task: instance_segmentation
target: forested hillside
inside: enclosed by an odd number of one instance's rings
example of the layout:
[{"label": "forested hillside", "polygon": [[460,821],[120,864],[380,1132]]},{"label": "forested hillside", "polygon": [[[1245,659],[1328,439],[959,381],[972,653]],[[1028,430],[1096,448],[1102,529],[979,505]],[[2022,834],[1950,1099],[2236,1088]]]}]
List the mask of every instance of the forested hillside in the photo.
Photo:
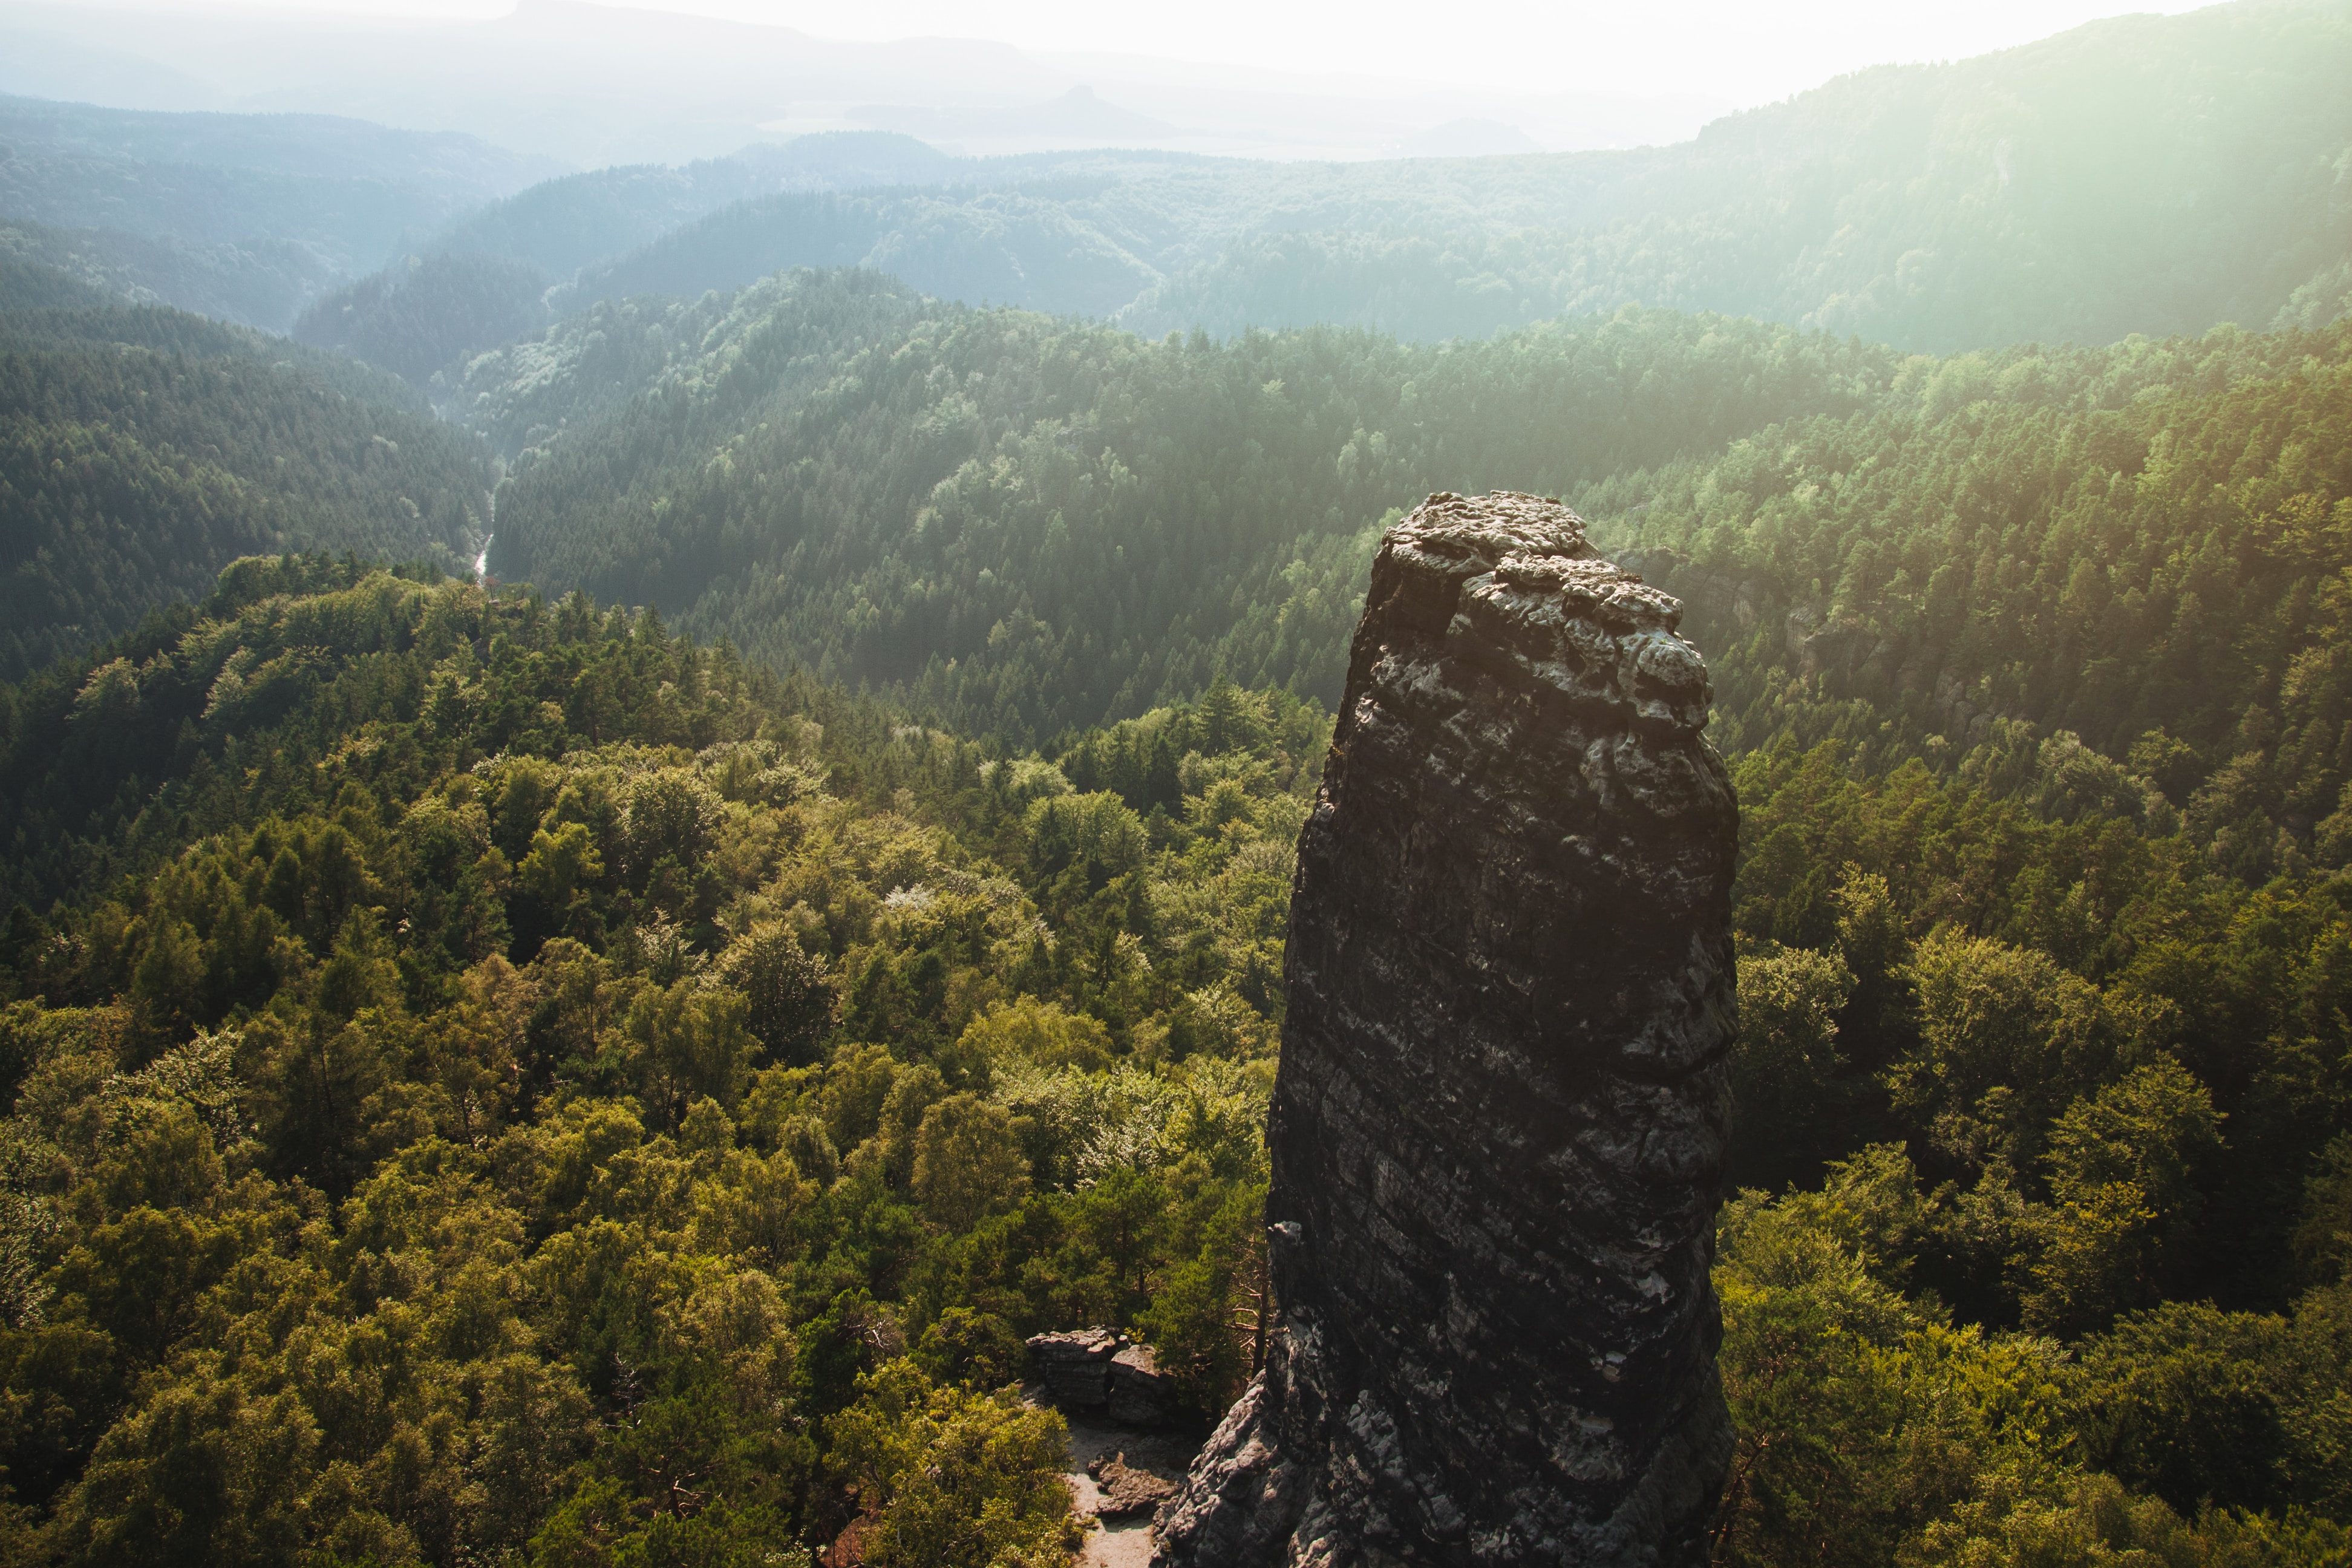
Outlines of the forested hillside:
[{"label": "forested hillside", "polygon": [[[633,166],[566,175],[460,213],[450,194],[509,173],[513,161],[467,142],[435,160],[385,131],[375,147],[345,121],[305,159],[286,154],[290,132],[228,117],[213,135],[68,135],[25,110],[35,142],[0,159],[0,215],[19,226],[10,247],[111,289],[281,327],[310,307],[301,332],[425,382],[533,325],[512,283],[531,268],[548,275],[556,315],[635,296],[729,292],[792,267],[866,266],[942,299],[1117,320],[1142,335],[1344,324],[1422,342],[1483,337],[1542,320],[1641,306],[1737,314],[1929,351],[2201,331],[2215,324],[2324,327],[2352,302],[2352,205],[2342,161],[2352,142],[2352,8],[2342,0],[2245,0],[2182,16],[2118,18],[1960,64],[1874,68],[1713,124],[1689,143],[1633,151],[1325,165],[1108,151],[971,159],[876,132],[806,136],[680,167]],[[225,160],[146,170],[126,150]],[[329,176],[336,147],[351,152],[352,174]],[[439,268],[418,288],[414,262]]]},{"label": "forested hillside", "polygon": [[737,204],[688,225],[634,252],[588,266],[556,296],[560,305],[572,310],[596,300],[645,294],[695,296],[711,289],[731,289],[785,267],[860,267],[890,275],[926,293],[954,300],[1003,303],[1066,315],[1104,318],[1118,311],[1160,277],[1152,264],[1077,214],[1052,187],[1034,192],[1018,186],[1008,190],[781,195]]},{"label": "forested hillside", "polygon": [[[1262,1131],[1294,842],[1328,730],[1324,711],[1379,518],[1440,482],[1557,487],[1689,608],[1743,804],[1734,1183],[1718,1238],[1724,1373],[1740,1444],[1715,1541],[1722,1563],[2337,1565],[2352,1549],[2342,1388],[2352,1382],[2352,917],[2343,604],[2352,565],[2352,326],[1930,359],[1732,320],[1638,311],[1437,349],[1339,331],[1168,340],[930,300],[867,273],[800,274],[693,303],[612,302],[478,363],[465,407],[517,459],[499,522],[532,571],[674,604],[739,647],[671,635],[657,614],[310,556],[241,562],[211,595],[0,692],[5,852],[0,1172],[0,1444],[13,1550],[29,1561],[786,1562],[865,1514],[877,1562],[1057,1563],[1072,1537],[1055,1422],[1003,1395],[1028,1331],[1108,1321],[1152,1341],[1206,1413],[1247,1374],[1258,1314]],[[24,409],[318,409],[394,416],[257,356],[260,340],[167,311],[14,316]],[[884,689],[888,706],[768,665],[794,658]]]},{"label": "forested hillside", "polygon": [[437,254],[414,257],[312,301],[291,329],[296,341],[347,353],[425,387],[437,372],[478,351],[524,336],[544,325],[548,314],[542,300],[551,279],[528,262],[489,256]]},{"label": "forested hillside", "polygon": [[[1462,489],[1504,479],[1565,490],[1618,553],[1686,598],[1743,803],[1735,1200],[1720,1233],[1726,1374],[1741,1445],[1716,1541],[1721,1563],[2336,1563],[2351,1546],[2341,1389],[2352,1374],[2352,1043],[2335,989],[2352,928],[2343,604],[2352,575],[2352,327],[1911,359],[1752,326],[1649,313],[1437,353],[1334,332],[1144,344],[1011,313],[919,309],[914,328],[845,317],[810,278],[755,303],[756,331],[709,301],[674,336],[643,304],[600,319],[598,344],[551,333],[532,388],[634,365],[643,401],[578,445],[543,427],[509,494],[573,473],[577,494],[628,495],[660,452],[625,538],[648,583],[758,538],[749,500],[821,484],[791,558],[793,594],[835,570],[858,585],[809,625],[977,629],[963,595],[1076,563],[1063,623],[996,614],[986,637],[897,689],[969,724],[1037,734],[1098,711],[1024,712],[1026,692],[1112,692],[1110,713],[1153,700],[1104,671],[1123,581],[1200,597],[1181,629],[1213,650],[1167,689],[1195,691],[1218,668],[1329,691],[1371,536],[1347,512],[1358,464],[1449,461]],[[1074,787],[1164,810],[1185,764],[1149,721],[1053,742],[1049,753]],[[1733,386],[1832,405],[1794,419],[1727,400],[1702,425],[1693,391]],[[839,528],[898,458],[910,470],[889,496],[899,530]],[[1255,536],[1222,531],[1249,519],[1257,450],[1280,485]],[[862,442],[835,478],[814,461],[835,417]],[[1232,563],[1288,536],[1291,570],[1245,578]],[[1249,663],[1251,628],[1272,627],[1286,666]],[[1115,480],[1150,471],[1137,515],[1117,513]],[[953,406],[971,446],[928,452]],[[1179,543],[1133,560],[1155,514]],[[888,313],[889,291],[866,286],[859,309]],[[1692,430],[1681,458],[1639,455]],[[1741,416],[1769,421],[1707,451]]]},{"label": "forested hillside", "polygon": [[315,305],[296,335],[322,342],[323,312],[335,312],[341,347],[368,359],[371,342],[412,358],[429,342],[442,353],[411,379],[459,371],[459,358],[525,334],[529,322],[492,332],[499,313],[482,310],[500,259],[566,279],[549,298],[557,315],[636,294],[690,296],[737,287],[792,265],[866,265],[941,296],[1108,314],[1160,276],[1152,267],[1107,242],[1060,197],[1130,176],[1203,161],[1162,154],[1085,153],[987,159],[953,158],[906,135],[826,132],[683,166],[624,166],[551,180],[468,215],[423,243],[416,263],[474,285],[464,292],[410,289],[405,260]]},{"label": "forested hillside", "polygon": [[42,237],[18,226],[0,230],[0,310],[14,311],[55,311],[101,309],[120,304],[120,297],[95,282],[79,278],[40,254],[37,246]]},{"label": "forested hillside", "polygon": [[476,252],[510,256],[558,275],[569,275],[587,264],[631,251],[682,224],[734,203],[782,191],[918,186],[972,177],[973,161],[951,157],[909,137],[876,132],[825,132],[745,149],[730,157],[701,160],[680,167],[633,164],[550,179],[465,216],[431,238],[429,248],[458,254]]},{"label": "forested hillside", "polygon": [[1613,309],[1622,302],[1740,313],[1938,352],[2033,340],[2107,342],[2128,333],[2196,332],[2222,321],[2265,327],[2285,309],[2340,310],[2352,210],[2342,159],[2352,140],[2352,105],[2336,87],[2352,60],[2352,7],[2289,2],[2218,5],[2183,16],[2125,16],[1956,65],[1877,68],[1707,126],[1693,143],[1633,153],[1457,164],[1447,170],[1471,218],[1349,213],[1374,200],[1375,173],[1351,170],[1277,221],[1251,225],[1224,253],[1181,269],[1122,317],[1139,331],[1345,322],[1414,336],[1467,334],[1557,313]]},{"label": "forested hillside", "polygon": [[1917,752],[1948,762],[1970,746],[2087,748],[2059,789],[2070,811],[2101,790],[2119,807],[2160,788],[2200,842],[2248,879],[2352,853],[2352,815],[2336,816],[2352,771],[2346,679],[2352,533],[2352,323],[2316,335],[2229,332],[2093,353],[2020,350],[1923,366],[1886,405],[1862,415],[1777,426],[1711,459],[1616,478],[1580,495],[1590,517],[1624,552],[1687,602],[1717,679],[1718,732],[1727,751],[1753,750],[1780,740],[1851,742],[1877,766]]},{"label": "forested hillside", "polygon": [[359,178],[446,191],[452,199],[480,201],[522,188],[560,170],[543,157],[514,153],[469,135],[393,128],[340,116],[278,113],[154,112],[0,94],[0,140],[80,155],[162,165],[206,165],[303,177]]},{"label": "forested hillside", "polygon": [[415,407],[415,395],[373,371],[173,310],[100,309],[0,313],[0,673],[14,679],[130,627],[167,599],[202,597],[226,563],[254,551],[300,547],[461,561],[483,536],[492,470],[481,445]]},{"label": "forested hillside", "polygon": [[[604,306],[474,366],[457,405],[519,458],[500,494],[497,574],[667,608],[701,636],[731,637],[748,655],[901,690],[961,726],[1029,736],[1127,714],[1203,687],[1216,670],[1333,700],[1375,526],[1399,502],[1443,487],[1558,489],[1694,453],[1793,414],[1866,407],[1893,382],[1900,356],[1751,322],[1630,312],[1451,348],[1417,348],[1349,331],[1146,343],[1114,330],[929,302],[865,273],[781,278],[730,300]],[[575,389],[590,415],[565,413]]]},{"label": "forested hillside", "polygon": [[[1040,735],[1198,689],[1215,670],[1333,700],[1372,528],[1402,497],[1496,486],[1564,494],[1681,593],[1715,661],[1727,743],[1759,745],[1796,710],[1787,680],[1817,676],[1803,733],[1865,737],[1898,711],[1903,746],[1937,732],[1957,745],[2000,717],[2072,729],[2116,759],[2156,727],[2218,769],[2250,704],[2301,732],[2318,674],[2288,672],[2324,626],[2345,497],[2347,329],[1921,359],[1730,320],[1634,312],[1431,350],[1341,331],[1147,343],[1105,330],[929,303],[855,274],[791,278],[697,305],[609,304],[475,364],[457,405],[517,462],[501,495],[500,574],[662,605],[757,655],[902,691],[961,724]],[[2305,846],[2347,777],[2329,742],[2294,794],[2262,796]]]},{"label": "forested hillside", "polygon": [[[462,213],[495,151],[334,123],[0,107],[0,1563],[232,1563],[308,1568],[806,1563],[856,1519],[876,1568],[1066,1568],[1075,1542],[1059,1417],[1016,1400],[1025,1334],[1104,1322],[1150,1342],[1205,1423],[1248,1378],[1265,1317],[1264,1114],[1278,1046],[1288,890],[1381,528],[1435,489],[1559,495],[1612,554],[1683,600],[1740,802],[1733,1148],[1716,1270],[1738,1450],[1711,1546],[1722,1568],[2348,1568],[2352,1544],[2352,3],[2285,0],[2111,22],[1979,61],[1862,73],[1662,150],[1324,168],[1125,153],[959,161],[898,137],[810,138],[701,164],[572,175]],[[181,290],[312,289],[299,342],[119,298]],[[142,215],[114,230],[41,226],[7,204],[57,196]]]},{"label": "forested hillside", "polygon": [[1204,1410],[1245,1375],[1264,1177],[1261,1133],[1288,858],[1328,729],[1313,710],[1223,689],[1129,730],[1161,756],[1144,812],[1064,776],[670,638],[656,618],[293,557],[240,563],[211,600],[0,695],[9,891],[58,908],[6,928],[0,1062],[12,1104],[0,1215],[0,1447],[14,1500],[0,1517],[13,1560],[328,1562],[789,1563],[866,1508],[892,1562],[1060,1562],[1071,1526],[1058,1420],[1000,1394],[1036,1327],[1105,1320],[1145,1323]]},{"label": "forested hillside", "polygon": [[294,240],[254,238],[240,244],[207,244],[172,235],[140,235],[110,228],[62,229],[14,218],[0,226],[0,248],[19,282],[9,289],[9,308],[23,308],[45,301],[17,296],[24,281],[40,276],[49,290],[78,285],[97,291],[100,303],[170,306],[227,321],[283,327],[307,301],[331,284],[336,274],[316,254]]}]

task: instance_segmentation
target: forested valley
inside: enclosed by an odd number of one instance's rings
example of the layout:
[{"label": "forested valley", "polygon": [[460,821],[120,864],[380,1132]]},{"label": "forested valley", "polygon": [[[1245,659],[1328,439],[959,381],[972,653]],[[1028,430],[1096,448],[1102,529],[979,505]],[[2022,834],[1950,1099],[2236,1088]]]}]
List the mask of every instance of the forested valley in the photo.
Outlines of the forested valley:
[{"label": "forested valley", "polygon": [[1036,738],[1199,689],[1220,667],[1249,684],[1288,684],[1330,701],[1381,519],[1444,484],[1558,489],[1706,449],[1790,415],[1855,410],[1894,381],[1900,355],[1746,321],[1637,312],[1427,350],[1343,330],[1146,343],[1112,329],[944,306],[863,273],[786,275],[729,300],[603,306],[472,364],[455,406],[515,458],[501,496],[494,574],[674,608],[683,626],[835,679],[898,689],[958,725]]},{"label": "forested valley", "polygon": [[[2336,1563],[2348,1547],[2344,1389],[2352,1372],[2352,1077],[2342,600],[2352,544],[2345,328],[1924,360],[1736,321],[1635,313],[1439,352],[1334,332],[1150,343],[1011,312],[950,312],[880,281],[800,275],[736,300],[606,311],[593,349],[555,331],[530,385],[552,397],[590,352],[643,382],[576,432],[497,422],[526,437],[503,519],[532,550],[634,548],[593,580],[631,599],[678,571],[742,575],[676,501],[628,530],[551,495],[577,453],[754,499],[763,462],[812,489],[871,484],[874,526],[818,535],[875,611],[975,643],[861,667],[887,640],[746,657],[756,616],[675,633],[656,611],[310,554],[245,561],[209,596],[7,689],[10,1193],[8,1475],[22,1551],[77,1562],[148,1552],[277,1561],[755,1561],[870,1514],[894,1562],[1051,1561],[1070,1538],[1050,1419],[1007,1401],[1025,1333],[1101,1320],[1147,1336],[1209,1412],[1246,1375],[1258,1311],[1263,1139],[1290,867],[1371,532],[1436,465],[1568,490],[1619,553],[1685,596],[1743,804],[1735,1184],[1719,1237],[1726,1377],[1742,1444],[1717,1540],[1723,1562],[1842,1561]],[[1189,609],[1197,663],[1102,670],[1125,583]],[[950,687],[940,675],[1045,615],[1021,680]],[[1029,597],[962,609],[992,574]],[[707,356],[666,349],[688,319]]]},{"label": "forested valley", "polygon": [[1508,489],[1565,500],[1606,553],[1680,600],[1739,800],[1732,1152],[1714,1271],[1737,1447],[1710,1549],[1722,1568],[2352,1568],[2352,271],[2343,5],[2254,4],[2107,23],[1977,61],[1860,73],[1664,150],[1320,167],[1131,152],[962,159],[899,136],[816,135],[693,164],[555,173],[478,142],[312,118],[143,115],[0,102],[0,1563],[584,1568],[809,1563],[851,1531],[877,1567],[1065,1568],[1083,1545],[1062,1415],[1022,1401],[1028,1335],[1100,1323],[1146,1341],[1203,1432],[1253,1374],[1271,1320],[1264,1209],[1292,879],[1381,532],[1431,492]]}]

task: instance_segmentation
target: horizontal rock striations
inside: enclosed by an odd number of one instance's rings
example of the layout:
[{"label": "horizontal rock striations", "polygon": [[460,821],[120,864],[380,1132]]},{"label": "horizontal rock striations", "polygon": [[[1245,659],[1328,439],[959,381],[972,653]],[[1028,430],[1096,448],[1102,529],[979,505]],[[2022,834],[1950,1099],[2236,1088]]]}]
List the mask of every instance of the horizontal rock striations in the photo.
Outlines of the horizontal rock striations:
[{"label": "horizontal rock striations", "polygon": [[1075,1331],[1041,1333],[1025,1341],[1033,1368],[1055,1404],[1065,1410],[1101,1411],[1112,1420],[1137,1426],[1160,1426],[1174,1415],[1180,1402],[1171,1379],[1158,1370],[1152,1349],[1114,1330],[1097,1327]]},{"label": "horizontal rock striations", "polygon": [[1698,1563],[1731,1438],[1713,1363],[1720,1327],[1708,1276],[1725,1124],[1724,1059],[1734,1020],[1729,897],[1738,826],[1726,768],[1701,733],[1709,698],[1703,661],[1676,634],[1678,603],[1597,557],[1574,514],[1555,502],[1502,493],[1434,497],[1389,534],[1378,558],[1320,795],[1302,836],[1286,959],[1287,1013],[1271,1124],[1273,1270],[1283,1314],[1263,1373],[1227,1416],[1160,1520],[1155,1562],[1168,1568],[1255,1568],[1259,1564]]}]

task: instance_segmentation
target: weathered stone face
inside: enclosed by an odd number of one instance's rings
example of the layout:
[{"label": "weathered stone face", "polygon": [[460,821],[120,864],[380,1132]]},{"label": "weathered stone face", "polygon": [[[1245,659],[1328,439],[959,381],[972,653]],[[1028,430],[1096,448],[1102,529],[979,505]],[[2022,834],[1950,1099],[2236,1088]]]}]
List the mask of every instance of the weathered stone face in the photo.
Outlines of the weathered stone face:
[{"label": "weathered stone face", "polygon": [[1738,818],[1726,769],[1701,732],[1709,700],[1703,661],[1675,633],[1679,605],[1597,557],[1573,514],[1554,501],[1437,495],[1389,534],[1376,563],[1320,796],[1302,836],[1286,959],[1287,1013],[1270,1128],[1275,1281],[1284,1317],[1263,1374],[1227,1417],[1160,1525],[1160,1564],[1697,1563],[1730,1444],[1713,1360],[1720,1328],[1708,1276],[1725,1127],[1724,1059],[1734,1021],[1729,900]]}]

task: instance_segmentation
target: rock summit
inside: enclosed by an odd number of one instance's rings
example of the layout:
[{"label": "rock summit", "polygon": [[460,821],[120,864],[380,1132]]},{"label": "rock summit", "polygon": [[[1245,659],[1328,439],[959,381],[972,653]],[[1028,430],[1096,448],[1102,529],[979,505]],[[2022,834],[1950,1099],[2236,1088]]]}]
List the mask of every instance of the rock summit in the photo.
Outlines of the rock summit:
[{"label": "rock summit", "polygon": [[1271,1121],[1270,1244],[1280,1316],[1262,1373],[1227,1415],[1160,1519],[1154,1562],[1167,1568],[1521,1563],[1665,1565],[1701,1563],[1731,1440],[1714,1363],[1720,1324],[1708,1274],[1725,1133],[1725,1058],[1735,1021],[1729,910],[1738,818],[1726,767],[1703,734],[1709,689],[1699,654],[1677,635],[1679,603],[1598,556],[1576,515],[1554,500],[1437,494],[1387,535],[1375,563],[1322,786],[1302,837],[1286,963],[1287,1010]]}]

